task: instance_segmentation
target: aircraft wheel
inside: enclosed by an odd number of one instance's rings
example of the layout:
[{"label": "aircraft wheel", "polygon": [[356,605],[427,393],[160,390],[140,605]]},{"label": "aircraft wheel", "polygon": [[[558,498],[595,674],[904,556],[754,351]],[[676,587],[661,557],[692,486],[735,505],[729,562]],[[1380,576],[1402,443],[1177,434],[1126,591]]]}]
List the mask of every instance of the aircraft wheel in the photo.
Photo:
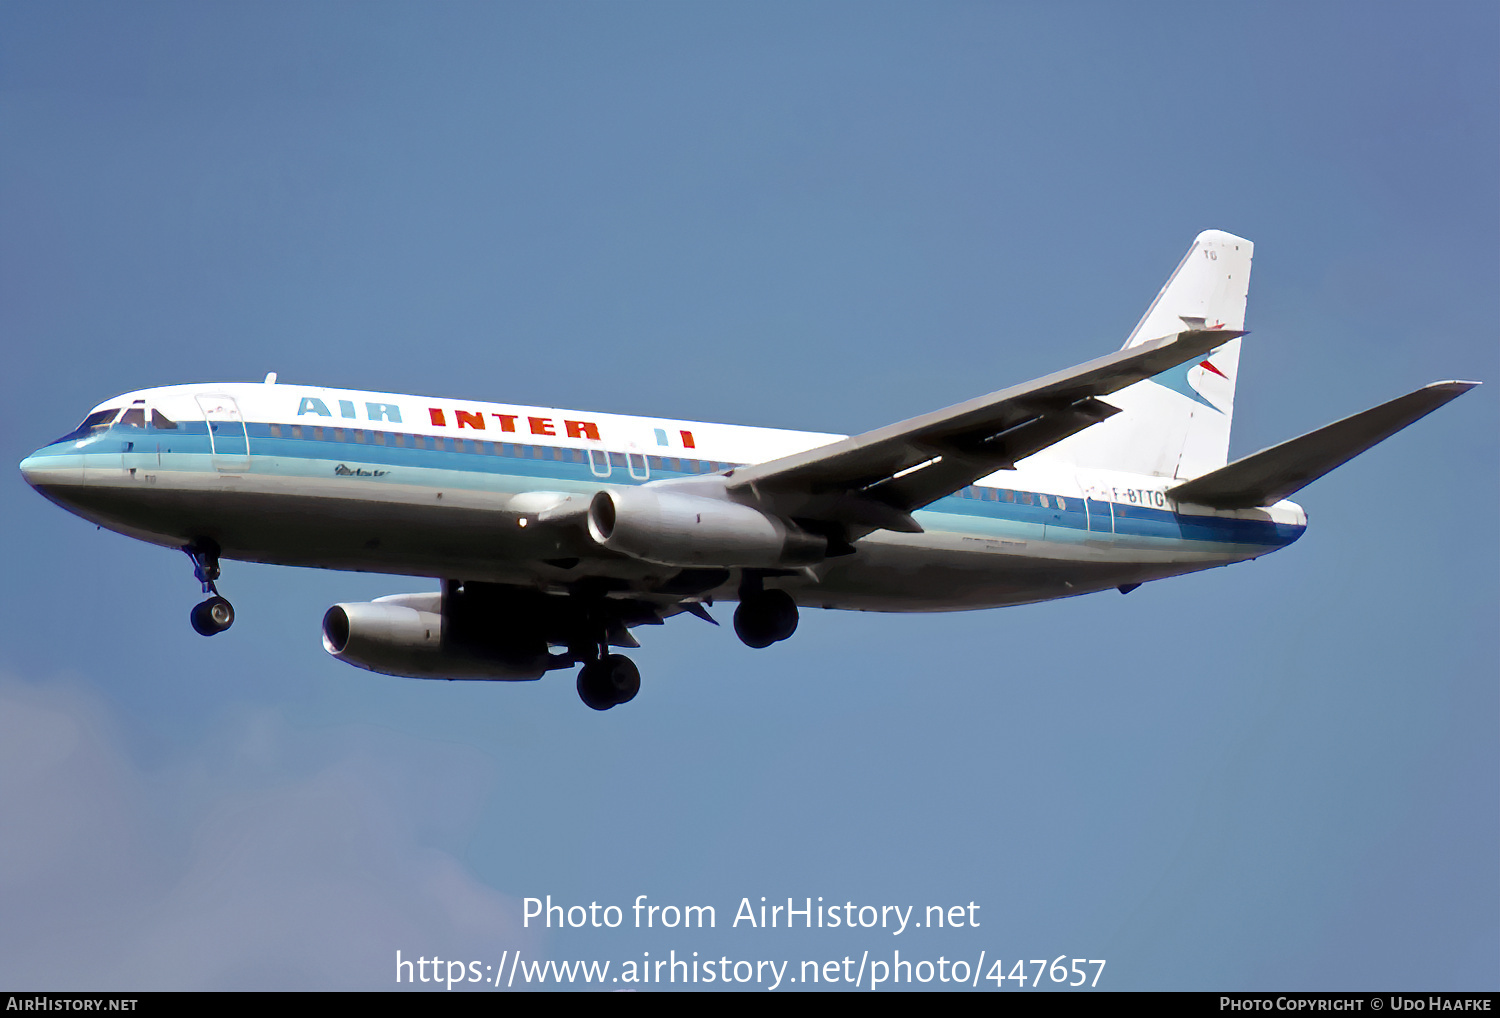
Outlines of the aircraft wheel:
[{"label": "aircraft wheel", "polygon": [[747,646],[759,649],[788,638],[796,631],[799,619],[797,606],[789,594],[781,590],[768,590],[742,601],[735,611],[733,620],[736,633]]},{"label": "aircraft wheel", "polygon": [[736,634],[744,644],[752,648],[761,649],[769,646],[775,641],[767,630],[761,617],[752,607],[742,602],[736,609],[733,616],[733,624]]},{"label": "aircraft wheel", "polygon": [[200,603],[191,610],[190,621],[195,631],[204,636],[211,636],[224,631],[231,627],[234,621],[234,611],[231,603],[222,597],[214,596]]},{"label": "aircraft wheel", "polygon": [[600,661],[586,663],[579,671],[576,686],[579,697],[585,705],[596,711],[608,710],[616,704],[615,694],[605,662]]},{"label": "aircraft wheel", "polygon": [[775,642],[784,641],[793,635],[798,627],[799,615],[797,606],[790,594],[781,590],[770,590],[763,594],[763,610],[767,612],[772,621],[772,635]]},{"label": "aircraft wheel", "polygon": [[637,667],[628,657],[616,654],[607,656],[601,663],[603,670],[608,677],[608,685],[614,695],[613,703],[617,705],[629,702],[637,695],[640,687],[640,675]]}]

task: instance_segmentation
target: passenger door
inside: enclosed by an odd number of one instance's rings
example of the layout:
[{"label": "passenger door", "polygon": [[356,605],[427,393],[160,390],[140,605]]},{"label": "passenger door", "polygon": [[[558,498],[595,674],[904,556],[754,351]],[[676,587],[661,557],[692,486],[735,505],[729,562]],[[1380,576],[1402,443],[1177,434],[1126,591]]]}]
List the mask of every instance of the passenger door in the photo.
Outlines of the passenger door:
[{"label": "passenger door", "polygon": [[224,473],[244,473],[249,471],[248,435],[245,423],[234,398],[223,394],[200,394],[195,397],[207,424],[214,469]]}]

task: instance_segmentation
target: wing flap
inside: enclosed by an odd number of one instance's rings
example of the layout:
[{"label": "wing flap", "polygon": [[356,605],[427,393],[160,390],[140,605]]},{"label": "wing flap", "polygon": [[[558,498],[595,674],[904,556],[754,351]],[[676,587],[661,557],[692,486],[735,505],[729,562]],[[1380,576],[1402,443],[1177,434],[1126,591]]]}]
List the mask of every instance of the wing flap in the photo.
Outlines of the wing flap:
[{"label": "wing flap", "polygon": [[1479,384],[1465,381],[1434,382],[1411,393],[1244,458],[1168,490],[1168,495],[1177,500],[1222,509],[1266,507],[1280,501]]}]

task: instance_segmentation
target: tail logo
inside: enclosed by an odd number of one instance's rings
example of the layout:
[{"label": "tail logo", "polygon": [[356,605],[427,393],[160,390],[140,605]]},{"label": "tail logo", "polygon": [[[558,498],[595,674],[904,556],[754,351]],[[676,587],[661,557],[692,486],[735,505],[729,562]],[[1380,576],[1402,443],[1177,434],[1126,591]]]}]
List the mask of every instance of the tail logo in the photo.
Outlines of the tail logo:
[{"label": "tail logo", "polygon": [[1224,412],[1201,395],[1188,381],[1188,372],[1195,367],[1200,367],[1227,380],[1227,376],[1206,359],[1196,364],[1184,363],[1153,376],[1150,380],[1220,413]]}]

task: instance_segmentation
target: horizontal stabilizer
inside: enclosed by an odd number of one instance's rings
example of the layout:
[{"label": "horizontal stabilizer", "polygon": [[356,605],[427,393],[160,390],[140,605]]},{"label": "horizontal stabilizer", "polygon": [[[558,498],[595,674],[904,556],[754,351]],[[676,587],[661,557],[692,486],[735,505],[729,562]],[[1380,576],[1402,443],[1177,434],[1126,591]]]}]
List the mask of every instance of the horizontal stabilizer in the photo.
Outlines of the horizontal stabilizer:
[{"label": "horizontal stabilizer", "polygon": [[1167,494],[1176,500],[1221,509],[1236,509],[1269,506],[1283,499],[1479,384],[1465,381],[1435,382],[1404,396],[1254,454],[1170,489]]}]

